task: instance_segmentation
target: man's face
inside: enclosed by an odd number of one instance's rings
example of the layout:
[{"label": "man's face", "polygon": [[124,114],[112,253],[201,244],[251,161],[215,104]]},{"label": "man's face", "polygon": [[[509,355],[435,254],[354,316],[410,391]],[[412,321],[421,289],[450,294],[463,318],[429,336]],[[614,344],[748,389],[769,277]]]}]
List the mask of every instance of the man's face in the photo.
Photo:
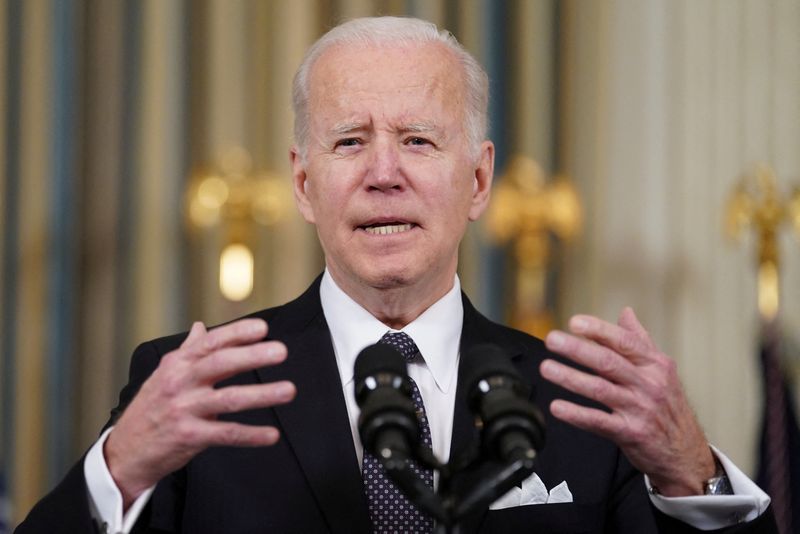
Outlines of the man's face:
[{"label": "man's face", "polygon": [[333,46],[318,59],[311,72],[308,108],[309,128],[305,162],[294,148],[292,154],[295,195],[304,219],[316,224],[328,268],[338,284],[347,292],[370,288],[418,287],[423,291],[442,294],[451,287],[456,268],[458,245],[469,220],[478,219],[488,201],[493,168],[493,145],[485,141],[476,157],[476,148],[468,146],[464,128],[465,95],[462,69],[450,51],[440,44],[367,47]]}]

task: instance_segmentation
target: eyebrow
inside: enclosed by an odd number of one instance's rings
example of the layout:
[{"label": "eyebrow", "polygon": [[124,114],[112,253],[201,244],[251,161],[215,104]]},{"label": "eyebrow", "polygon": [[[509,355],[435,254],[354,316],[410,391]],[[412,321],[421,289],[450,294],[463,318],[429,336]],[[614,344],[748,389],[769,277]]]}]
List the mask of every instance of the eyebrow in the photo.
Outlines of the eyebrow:
[{"label": "eyebrow", "polygon": [[434,131],[434,132],[440,129],[433,123],[429,122],[415,122],[404,125],[399,128],[399,131],[405,133],[425,133]]},{"label": "eyebrow", "polygon": [[[425,121],[402,124],[397,130],[401,133],[420,133],[439,132],[442,130],[434,123]],[[330,134],[335,136],[351,134],[351,133],[364,130],[370,127],[361,122],[346,122],[333,126],[330,130]]]},{"label": "eyebrow", "polygon": [[348,122],[346,123],[339,124],[330,129],[330,133],[334,135],[341,135],[346,134],[365,129],[365,125],[363,123],[355,122]]}]

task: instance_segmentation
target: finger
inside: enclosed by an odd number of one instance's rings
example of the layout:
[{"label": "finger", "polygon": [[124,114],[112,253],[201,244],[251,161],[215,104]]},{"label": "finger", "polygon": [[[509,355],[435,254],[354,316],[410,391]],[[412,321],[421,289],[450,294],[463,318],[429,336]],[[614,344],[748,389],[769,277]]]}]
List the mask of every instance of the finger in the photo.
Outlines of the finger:
[{"label": "finger", "polygon": [[627,357],[640,357],[646,355],[652,348],[649,342],[649,338],[644,338],[638,333],[589,315],[576,315],[571,318],[569,322],[570,329],[573,333],[590,339]]},{"label": "finger", "polygon": [[268,328],[266,322],[260,319],[243,319],[210,330],[193,344],[187,347],[189,356],[202,357],[222,348],[233,346],[244,345],[260,341],[266,336]]},{"label": "finger", "polygon": [[570,391],[601,403],[613,409],[620,408],[630,405],[634,400],[632,394],[626,389],[616,385],[602,377],[583,372],[547,358],[540,366],[540,372],[544,378]]},{"label": "finger", "polygon": [[551,402],[550,406],[550,410],[553,416],[567,423],[582,429],[602,436],[614,440],[619,435],[622,429],[622,425],[619,418],[612,414],[599,409],[586,407],[562,399],[558,399]]},{"label": "finger", "polygon": [[275,444],[280,437],[280,433],[275,427],[267,426],[250,425],[225,421],[210,421],[196,427],[192,431],[199,442],[209,446],[226,446],[249,447],[267,446]]},{"label": "finger", "polygon": [[204,324],[200,321],[195,321],[192,326],[187,337],[180,346],[183,348],[187,347],[198,341],[207,331]]},{"label": "finger", "polygon": [[621,310],[618,320],[618,325],[625,329],[636,333],[641,337],[649,339],[649,334],[647,331],[639,321],[634,311],[631,307],[627,306]]},{"label": "finger", "polygon": [[283,343],[276,341],[267,341],[244,346],[226,348],[214,352],[192,364],[192,373],[196,380],[202,383],[213,384],[242,372],[248,371],[266,366],[275,365],[284,361],[287,356],[287,349]]},{"label": "finger", "polygon": [[234,413],[251,409],[264,408],[287,403],[294,399],[296,395],[296,389],[293,383],[288,381],[279,381],[274,383],[240,386],[230,386],[214,390],[211,394],[203,393],[200,409],[201,413],[212,415],[224,413]]},{"label": "finger", "polygon": [[630,361],[611,350],[592,341],[567,334],[557,330],[549,332],[545,340],[547,348],[553,352],[560,354],[579,364],[595,370],[599,374],[613,382],[623,384],[636,382],[637,376],[637,369]]}]

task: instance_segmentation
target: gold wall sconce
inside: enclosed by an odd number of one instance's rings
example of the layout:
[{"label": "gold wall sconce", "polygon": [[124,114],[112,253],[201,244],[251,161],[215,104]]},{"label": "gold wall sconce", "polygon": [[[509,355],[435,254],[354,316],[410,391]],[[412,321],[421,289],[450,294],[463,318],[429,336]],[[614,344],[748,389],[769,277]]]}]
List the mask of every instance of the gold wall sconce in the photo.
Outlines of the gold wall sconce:
[{"label": "gold wall sconce", "polygon": [[785,197],[780,192],[774,171],[768,166],[763,165],[758,167],[754,173],[744,176],[736,186],[727,203],[725,218],[726,232],[731,238],[740,239],[746,229],[753,229],[757,235],[758,289],[758,305],[760,316],[767,322],[771,322],[777,316],[780,302],[780,289],[779,276],[780,258],[778,242],[779,231],[785,223],[793,226],[795,233],[800,237],[800,186],[795,186],[790,194]]},{"label": "gold wall sconce", "polygon": [[291,194],[285,177],[269,172],[253,172],[251,156],[244,148],[234,148],[227,151],[213,170],[196,173],[189,182],[186,199],[189,227],[196,232],[221,231],[222,245],[219,254],[219,290],[227,300],[238,301],[246,299],[253,292],[256,258],[255,234],[258,226],[267,227],[275,226],[287,217],[287,211],[291,204]]},{"label": "gold wall sconce", "polygon": [[577,190],[564,176],[557,176],[549,182],[539,165],[531,158],[518,155],[512,158],[505,174],[493,190],[493,199],[488,212],[486,227],[491,239],[499,244],[511,243],[515,263],[514,298],[510,319],[512,326],[541,337],[554,327],[553,313],[547,307],[546,293],[547,287],[547,267],[552,258],[553,238],[565,241],[573,239],[582,227],[583,213]]}]

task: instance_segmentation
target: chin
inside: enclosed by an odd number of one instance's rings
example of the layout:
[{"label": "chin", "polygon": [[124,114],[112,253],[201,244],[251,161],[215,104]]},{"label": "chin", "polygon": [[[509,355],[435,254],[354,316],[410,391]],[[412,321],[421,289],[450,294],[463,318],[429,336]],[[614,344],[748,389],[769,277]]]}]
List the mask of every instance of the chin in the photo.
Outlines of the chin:
[{"label": "chin", "polygon": [[405,287],[411,285],[414,281],[414,276],[406,269],[399,269],[395,266],[382,269],[376,265],[372,269],[368,269],[361,278],[368,285],[377,289],[395,289]]},{"label": "chin", "polygon": [[388,273],[369,277],[368,280],[369,285],[377,289],[394,289],[404,287],[410,285],[410,281],[408,278],[397,273]]}]

